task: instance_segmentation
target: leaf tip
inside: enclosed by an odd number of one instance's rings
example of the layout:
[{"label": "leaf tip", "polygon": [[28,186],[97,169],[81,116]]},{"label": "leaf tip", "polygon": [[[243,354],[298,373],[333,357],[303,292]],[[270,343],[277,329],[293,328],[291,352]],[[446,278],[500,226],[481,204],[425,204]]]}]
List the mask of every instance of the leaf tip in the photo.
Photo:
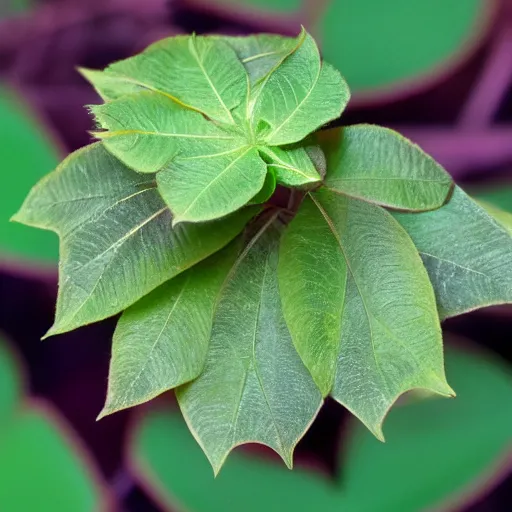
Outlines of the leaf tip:
[{"label": "leaf tip", "polygon": [[112,414],[116,411],[114,411],[110,409],[106,404],[105,406],[100,412],[96,418],[96,420],[97,422]]},{"label": "leaf tip", "polygon": [[378,440],[383,443],[387,442],[386,441],[383,431],[383,425],[385,418],[386,417],[383,417],[380,422],[374,425],[370,425],[366,424],[366,425],[371,432],[375,437]]}]

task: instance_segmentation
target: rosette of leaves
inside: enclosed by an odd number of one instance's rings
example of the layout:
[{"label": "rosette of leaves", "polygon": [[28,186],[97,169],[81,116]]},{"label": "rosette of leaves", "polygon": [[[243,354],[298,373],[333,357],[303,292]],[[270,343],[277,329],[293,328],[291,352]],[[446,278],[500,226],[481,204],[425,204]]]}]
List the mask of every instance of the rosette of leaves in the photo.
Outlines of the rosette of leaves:
[{"label": "rosette of leaves", "polygon": [[[512,301],[512,223],[507,215],[480,206],[455,185],[444,169],[415,145],[387,128],[363,125],[323,130],[325,124],[339,117],[350,96],[341,74],[322,60],[314,40],[304,30],[296,39],[262,34],[245,38],[184,36],[165,39],[132,58],[113,64],[103,71],[82,70],[105,102],[90,108],[98,124],[96,143],[74,153],[33,189],[14,220],[59,233],[60,239],[60,282],[55,323],[47,335],[58,334],[123,312],[115,331],[106,405],[99,417],[145,402],[173,388],[187,423],[217,473],[233,447],[252,441],[270,446],[291,466],[294,447],[313,421],[325,397],[330,396],[349,409],[381,440],[383,418],[400,395],[417,387],[446,397],[454,394],[445,378],[440,320],[484,306]],[[275,200],[276,185],[290,193],[287,208]]]}]

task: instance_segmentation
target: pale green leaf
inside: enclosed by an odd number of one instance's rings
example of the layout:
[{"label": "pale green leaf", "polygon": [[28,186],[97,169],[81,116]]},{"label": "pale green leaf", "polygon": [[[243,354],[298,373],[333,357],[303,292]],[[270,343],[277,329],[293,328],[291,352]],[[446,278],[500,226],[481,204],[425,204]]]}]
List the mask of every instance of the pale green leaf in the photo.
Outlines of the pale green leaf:
[{"label": "pale green leaf", "polygon": [[[286,230],[281,241],[278,274],[284,315],[290,330],[296,349],[315,380],[324,397],[329,394],[333,386],[340,347],[341,322],[347,277],[347,268],[346,261],[337,239],[311,199],[306,197],[296,216]],[[338,224],[342,224],[346,213],[346,208],[340,207]],[[340,197],[342,207],[345,201]]]},{"label": "pale green leaf", "polygon": [[260,151],[270,170],[275,174],[277,182],[286,186],[295,187],[321,181],[321,177],[316,170],[315,166],[304,147],[298,146],[285,147],[262,147]]},{"label": "pale green leaf", "polygon": [[113,101],[126,95],[135,93],[146,90],[141,86],[128,81],[115,75],[110,73],[106,73],[102,71],[84,68],[78,68],[78,72],[90,83],[101,98],[105,101]]},{"label": "pale green leaf", "polygon": [[392,208],[421,211],[434,209],[443,205],[452,189],[452,179],[440,165],[417,146],[393,130],[374,125],[356,125],[340,129],[332,130],[330,134],[321,136],[329,141],[323,146],[327,159],[328,172],[324,185],[333,191]]},{"label": "pale green leaf", "polygon": [[266,76],[288,56],[297,47],[297,39],[271,34],[258,34],[245,37],[236,37],[222,36],[219,38],[233,48],[246,70],[252,84],[254,84]]},{"label": "pale green leaf", "polygon": [[[229,124],[235,124],[231,112],[235,107],[245,101],[247,90],[247,75],[243,66],[230,46],[218,39],[201,36],[178,36],[165,39],[150,46],[143,53],[111,65],[103,72],[116,79],[164,94],[185,106],[201,112],[212,119]],[[96,87],[101,88],[101,81],[95,81]]]},{"label": "pale green leaf", "polygon": [[350,97],[349,89],[339,72],[327,63],[321,63],[319,52],[315,42],[309,34],[305,34],[301,45],[276,68],[267,79],[263,87],[258,90],[258,95],[252,113],[258,137],[268,145],[276,146],[298,142],[325,123],[339,117]]},{"label": "pale green leaf", "polygon": [[401,394],[411,389],[422,388],[444,395],[453,394],[445,379],[441,333],[433,291],[422,263],[410,238],[390,214],[380,207],[321,189],[307,197],[285,235],[280,252],[279,274],[284,313],[296,347],[324,394],[332,387],[331,396],[352,411],[377,437],[382,438],[382,423],[388,410]]},{"label": "pale green leaf", "polygon": [[414,242],[422,258],[434,288],[441,318],[452,317],[481,307],[512,302],[512,239],[509,230],[478,205],[457,186],[448,204],[437,210],[418,214],[394,213],[395,217],[407,231]]},{"label": "pale green leaf", "polygon": [[275,174],[271,171],[267,170],[267,172],[263,186],[261,190],[250,200],[248,204],[262,204],[267,202],[271,198],[274,193],[276,189],[277,184]]},{"label": "pale green leaf", "polygon": [[223,221],[209,224],[180,226],[173,230],[171,214],[157,191],[154,175],[135,174],[112,156],[98,143],[73,153],[51,174],[34,187],[14,220],[37,227],[56,231],[60,237],[59,292],[55,322],[48,335],[61,333],[108,317],[121,311],[164,282],[220,249],[238,234],[257,209],[247,209]]},{"label": "pale green leaf", "polygon": [[320,393],[295,351],[281,309],[277,279],[278,242],[279,233],[273,225],[265,231],[261,230],[249,244],[226,280],[216,311],[206,364],[202,373],[196,380],[177,389],[179,404],[189,426],[217,473],[231,450],[238,445],[250,442],[266,444],[280,454],[288,466],[291,467],[294,448],[313,420],[322,402]]},{"label": "pale green leaf", "polygon": [[213,123],[206,120],[200,113],[184,108],[167,97],[151,92],[142,92],[137,94],[124,96],[117,100],[101,105],[90,107],[99,125],[108,131],[95,133],[96,137],[102,139],[105,147],[125,164],[139,172],[156,173],[178,155],[183,158],[224,152],[240,146],[244,143],[240,136],[221,130]]},{"label": "pale green leaf", "polygon": [[507,231],[512,236],[512,213],[504,210],[485,200],[479,199],[474,199],[476,203],[480,205],[487,213],[502,225]]},{"label": "pale green leaf", "polygon": [[149,401],[164,392],[196,378],[201,372],[206,358],[212,325],[214,306],[222,285],[239,252],[240,242],[233,242],[225,248],[159,287],[126,310],[119,321],[114,335],[106,404],[99,417]]},{"label": "pale green leaf", "polygon": [[173,223],[186,222],[201,222],[224,216],[240,208],[249,202],[262,188],[265,180],[266,166],[259,156],[256,149],[249,147],[244,147],[231,152],[205,156],[178,159],[171,163],[168,167],[157,174],[157,179],[159,191],[174,215]]}]

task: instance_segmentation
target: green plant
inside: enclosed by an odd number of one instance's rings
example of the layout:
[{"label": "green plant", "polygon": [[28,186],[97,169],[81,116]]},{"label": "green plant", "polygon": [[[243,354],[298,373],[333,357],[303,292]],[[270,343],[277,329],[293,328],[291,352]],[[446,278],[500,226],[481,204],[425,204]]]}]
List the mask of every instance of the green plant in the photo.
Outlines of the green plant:
[{"label": "green plant", "polygon": [[[445,379],[440,320],[483,306],[512,301],[512,241],[505,216],[495,218],[454,185],[448,174],[421,149],[389,129],[367,125],[318,130],[341,114],[349,99],[349,89],[339,73],[321,59],[314,40],[304,31],[295,39],[264,35],[246,37],[175,37],[157,43],[138,56],[113,64],[103,71],[82,70],[106,103],[91,108],[98,124],[100,141],[72,155],[34,188],[14,220],[59,233],[61,242],[60,284],[55,323],[46,336],[61,333],[124,311],[114,336],[107,400],[100,417],[147,401],[174,387],[186,421],[217,473],[233,446],[252,441],[270,445],[291,468],[293,449],[313,420],[327,394],[348,408],[381,440],[383,417],[401,394],[417,387],[448,397],[454,394]],[[276,183],[290,189],[287,207],[279,205]]]}]

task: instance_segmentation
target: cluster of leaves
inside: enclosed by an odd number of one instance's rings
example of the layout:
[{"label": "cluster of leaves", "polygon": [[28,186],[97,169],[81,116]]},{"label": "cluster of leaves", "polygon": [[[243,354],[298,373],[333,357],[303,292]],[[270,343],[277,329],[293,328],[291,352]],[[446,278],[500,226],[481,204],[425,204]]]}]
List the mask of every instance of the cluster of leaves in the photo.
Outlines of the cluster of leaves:
[{"label": "cluster of leaves", "polygon": [[[352,411],[380,439],[385,413],[402,393],[418,387],[446,396],[454,395],[445,378],[440,320],[481,306],[512,301],[511,219],[485,210],[454,185],[449,175],[419,148],[388,128],[363,125],[315,131],[341,114],[349,99],[349,89],[339,73],[321,59],[315,42],[304,30],[296,39],[265,35],[246,37],[175,37],[154,44],[141,54],[98,71],[81,70],[106,102],[91,108],[99,127],[96,143],[69,156],[56,171],[37,184],[14,219],[60,234],[60,284],[55,323],[47,335],[62,333],[124,311],[115,331],[106,405],[100,416],[143,403],[174,387],[186,421],[217,472],[234,446],[251,441],[269,445],[291,466],[294,447],[315,418],[324,398],[329,395]],[[288,208],[278,207],[270,199],[278,184],[292,189]]]}]

